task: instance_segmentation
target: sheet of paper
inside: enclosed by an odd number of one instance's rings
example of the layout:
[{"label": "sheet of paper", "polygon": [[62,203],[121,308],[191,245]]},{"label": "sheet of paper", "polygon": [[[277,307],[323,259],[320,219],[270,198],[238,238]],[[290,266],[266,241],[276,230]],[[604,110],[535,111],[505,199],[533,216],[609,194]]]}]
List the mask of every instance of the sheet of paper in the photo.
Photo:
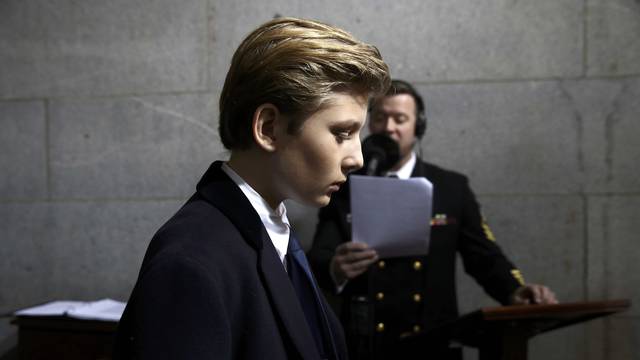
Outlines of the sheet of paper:
[{"label": "sheet of paper", "polygon": [[126,303],[108,299],[102,299],[102,300],[86,303],[84,306],[76,307],[67,312],[67,315],[71,317],[90,320],[115,321],[119,321],[126,305]]},{"label": "sheet of paper", "polygon": [[406,179],[352,175],[350,181],[352,237],[353,241],[366,243],[377,251],[380,257],[393,257],[419,255],[426,255],[428,251],[430,235],[430,224],[432,213],[433,186],[427,179],[421,177]]},{"label": "sheet of paper", "polygon": [[90,320],[111,321],[119,321],[126,305],[126,303],[108,299],[88,302],[80,301],[54,301],[40,305],[16,311],[13,315],[17,316],[67,316],[75,318]]},{"label": "sheet of paper", "polygon": [[74,308],[79,306],[83,306],[86,302],[78,301],[52,301],[44,304],[16,311],[14,314],[17,316],[61,316],[65,315],[68,311]]}]

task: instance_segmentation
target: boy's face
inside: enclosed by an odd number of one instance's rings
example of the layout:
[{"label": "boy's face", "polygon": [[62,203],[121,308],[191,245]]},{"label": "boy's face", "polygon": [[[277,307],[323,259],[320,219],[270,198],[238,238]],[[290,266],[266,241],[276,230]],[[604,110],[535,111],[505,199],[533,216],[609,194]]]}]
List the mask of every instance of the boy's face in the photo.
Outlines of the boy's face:
[{"label": "boy's face", "polygon": [[337,191],[344,182],[348,173],[362,167],[363,163],[359,133],[366,119],[367,105],[367,97],[341,93],[335,93],[326,106],[306,119],[299,130],[292,135],[282,130],[278,137],[278,148],[275,159],[276,174],[280,193],[291,199],[311,206],[324,206],[328,204],[332,193]]}]

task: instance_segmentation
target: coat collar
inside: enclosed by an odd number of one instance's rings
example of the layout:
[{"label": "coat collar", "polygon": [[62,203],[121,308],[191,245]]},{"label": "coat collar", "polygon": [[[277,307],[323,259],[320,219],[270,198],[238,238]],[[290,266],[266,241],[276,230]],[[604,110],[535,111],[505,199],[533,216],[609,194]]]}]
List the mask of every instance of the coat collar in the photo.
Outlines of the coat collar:
[{"label": "coat collar", "polygon": [[223,213],[234,225],[248,244],[258,252],[258,262],[257,267],[273,306],[275,315],[286,332],[293,344],[302,359],[319,359],[316,346],[295,291],[271,241],[257,213],[237,185],[221,169],[222,161],[216,161],[211,165],[198,184],[196,189],[199,194]]},{"label": "coat collar", "polygon": [[[199,182],[196,187],[196,191],[228,217],[250,246],[260,251],[263,247],[264,240],[262,232],[266,231],[258,215],[252,206],[249,201],[235,183],[221,170],[222,161],[217,161],[212,163]],[[266,240],[270,241],[267,234]]]},{"label": "coat collar", "polygon": [[413,169],[411,175],[411,177],[427,177],[427,172],[425,166],[423,166],[423,162],[420,158],[416,156],[416,161]]}]

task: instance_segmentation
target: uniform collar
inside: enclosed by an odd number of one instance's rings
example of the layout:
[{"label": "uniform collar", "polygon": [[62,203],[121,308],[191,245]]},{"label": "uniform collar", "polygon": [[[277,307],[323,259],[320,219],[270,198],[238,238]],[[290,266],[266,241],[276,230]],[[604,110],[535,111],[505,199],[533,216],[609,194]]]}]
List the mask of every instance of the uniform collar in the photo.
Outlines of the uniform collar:
[{"label": "uniform collar", "polygon": [[387,172],[386,176],[390,176],[394,175],[398,177],[400,179],[409,179],[415,166],[417,160],[416,159],[416,154],[413,152],[411,152],[411,156],[410,158],[401,168],[394,172],[393,171]]}]

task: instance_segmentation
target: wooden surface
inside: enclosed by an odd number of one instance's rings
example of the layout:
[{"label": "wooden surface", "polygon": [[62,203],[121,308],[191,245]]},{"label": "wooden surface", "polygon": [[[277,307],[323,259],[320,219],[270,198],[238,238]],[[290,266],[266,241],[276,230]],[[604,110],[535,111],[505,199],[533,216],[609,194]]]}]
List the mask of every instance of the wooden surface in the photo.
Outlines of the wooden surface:
[{"label": "wooden surface", "polygon": [[63,359],[68,360],[107,360],[111,359],[117,322],[111,322],[84,320],[57,316],[51,317],[21,316],[15,318],[11,323],[18,326],[18,359],[43,360]]},{"label": "wooden surface", "polygon": [[549,305],[522,305],[499,307],[483,308],[463,316],[456,321],[439,329],[448,333],[450,337],[469,345],[479,347],[485,339],[493,333],[503,332],[506,327],[511,331],[517,331],[513,328],[519,327],[518,332],[523,336],[529,338],[542,333],[626,310],[630,307],[630,301],[625,299],[601,301],[565,303]]},{"label": "wooden surface", "polygon": [[526,360],[528,350],[528,340],[534,336],[563,327],[569,326],[596,318],[610,315],[627,309],[632,305],[628,299],[566,303],[550,305],[524,305],[482,308],[436,328],[409,340],[406,344],[415,346],[421,342],[454,340],[465,345],[479,348],[480,360]]},{"label": "wooden surface", "polygon": [[[452,339],[480,349],[481,360],[518,359],[527,359],[527,341],[533,336],[559,328],[626,310],[631,305],[629,300],[609,300],[604,301],[565,303],[552,305],[526,305],[482,308],[422,335],[422,340],[430,337]],[[117,322],[109,322],[82,320],[65,317],[17,317],[11,322],[19,327],[18,351],[20,359],[88,359],[105,360],[110,359]],[[420,336],[413,340],[421,340]]]},{"label": "wooden surface", "polygon": [[520,305],[497,307],[482,308],[477,311],[484,320],[490,321],[543,318],[563,318],[581,316],[588,316],[594,314],[601,314],[613,313],[625,310],[630,307],[630,301],[626,299],[614,300],[590,302],[585,302],[565,303],[549,305]]}]

